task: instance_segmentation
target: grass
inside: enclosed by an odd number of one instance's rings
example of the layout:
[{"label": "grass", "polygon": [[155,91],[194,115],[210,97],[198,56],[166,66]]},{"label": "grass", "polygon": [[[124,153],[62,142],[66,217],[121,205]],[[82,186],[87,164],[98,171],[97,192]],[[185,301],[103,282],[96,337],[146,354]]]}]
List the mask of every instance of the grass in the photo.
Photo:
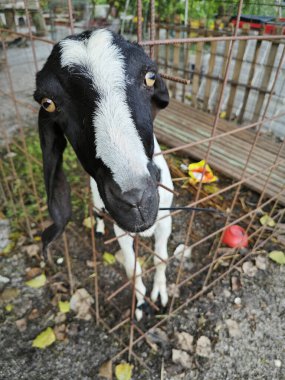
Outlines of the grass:
[{"label": "grass", "polygon": [[[1,183],[0,196],[0,218],[9,219],[11,226],[13,232],[24,232],[26,217],[30,220],[32,228],[36,228],[40,226],[41,216],[44,221],[48,219],[47,200],[43,177],[42,161],[42,157],[38,134],[34,128],[30,128],[25,131],[25,141],[28,152],[25,152],[22,139],[18,137],[14,138],[10,145],[10,153],[4,148],[0,148],[0,179]],[[72,190],[72,206],[74,214],[74,218],[81,218],[88,214],[88,194],[87,190],[88,186],[87,177],[83,171],[72,148],[68,145],[64,153],[63,167]],[[35,189],[32,187],[34,181]]]}]

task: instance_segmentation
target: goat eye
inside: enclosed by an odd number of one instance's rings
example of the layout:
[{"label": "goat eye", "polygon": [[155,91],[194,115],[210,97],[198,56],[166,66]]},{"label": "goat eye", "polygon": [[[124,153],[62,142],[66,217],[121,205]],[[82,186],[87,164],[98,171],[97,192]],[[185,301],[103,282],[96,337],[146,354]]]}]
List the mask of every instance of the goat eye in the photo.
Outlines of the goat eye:
[{"label": "goat eye", "polygon": [[150,87],[154,86],[154,85],[156,78],[156,74],[153,72],[147,72],[145,76],[145,82],[146,86]]},{"label": "goat eye", "polygon": [[56,110],[56,106],[54,102],[51,99],[47,98],[43,98],[41,102],[41,105],[46,111],[51,113],[55,111]]}]

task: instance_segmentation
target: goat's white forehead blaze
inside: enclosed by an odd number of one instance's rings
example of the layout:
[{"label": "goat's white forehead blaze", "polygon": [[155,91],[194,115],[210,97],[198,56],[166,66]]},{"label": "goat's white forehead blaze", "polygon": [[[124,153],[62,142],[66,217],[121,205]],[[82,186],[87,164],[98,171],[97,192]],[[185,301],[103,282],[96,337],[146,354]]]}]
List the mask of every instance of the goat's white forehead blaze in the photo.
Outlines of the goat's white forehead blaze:
[{"label": "goat's white forehead blaze", "polygon": [[148,161],[142,142],[134,124],[127,102],[126,89],[126,80],[125,65],[123,55],[118,46],[113,43],[113,36],[109,31],[101,29],[93,32],[88,40],[82,41],[68,39],[61,42],[61,66],[81,65],[91,79],[94,87],[100,96],[100,100],[97,106],[93,118],[93,123],[95,132],[96,154],[113,173],[113,178],[120,187],[122,191],[127,191],[138,186],[137,179],[144,176],[149,175],[147,167]]}]

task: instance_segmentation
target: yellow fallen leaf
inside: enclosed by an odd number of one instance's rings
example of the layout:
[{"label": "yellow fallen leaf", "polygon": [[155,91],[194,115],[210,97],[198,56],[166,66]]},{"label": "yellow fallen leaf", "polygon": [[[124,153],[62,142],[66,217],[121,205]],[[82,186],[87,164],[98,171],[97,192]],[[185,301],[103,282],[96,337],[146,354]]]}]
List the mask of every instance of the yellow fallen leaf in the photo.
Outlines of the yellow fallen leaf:
[{"label": "yellow fallen leaf", "polygon": [[25,284],[30,287],[35,288],[39,288],[45,285],[46,281],[46,276],[44,273],[36,277],[31,280],[27,281]]},{"label": "yellow fallen leaf", "polygon": [[5,306],[5,310],[8,312],[11,312],[13,310],[14,306],[13,304],[8,304]]},{"label": "yellow fallen leaf", "polygon": [[90,228],[94,227],[95,223],[95,219],[92,215],[92,220],[91,217],[88,217],[83,220],[83,225],[87,228],[92,229]]},{"label": "yellow fallen leaf", "polygon": [[104,252],[103,257],[103,262],[107,265],[113,265],[116,261],[116,259],[114,255],[110,253],[106,252]]},{"label": "yellow fallen leaf", "polygon": [[285,264],[285,253],[281,251],[273,251],[269,253],[269,258],[275,262],[281,265]]},{"label": "yellow fallen leaf", "polygon": [[115,371],[116,379],[119,380],[129,380],[131,379],[133,366],[127,363],[121,363],[115,367]]},{"label": "yellow fallen leaf", "polygon": [[59,309],[61,313],[68,313],[70,310],[70,302],[68,301],[59,301],[58,304]]},{"label": "yellow fallen leaf", "polygon": [[219,116],[220,116],[221,119],[225,119],[226,117],[226,112],[224,111],[222,111]]},{"label": "yellow fallen leaf", "polygon": [[32,346],[35,347],[44,349],[45,348],[49,346],[56,341],[56,337],[52,328],[48,327],[48,328],[40,333],[33,341]]},{"label": "yellow fallen leaf", "polygon": [[15,242],[11,241],[13,242],[8,243],[6,247],[1,251],[1,254],[6,255],[7,255],[12,251],[15,246]]},{"label": "yellow fallen leaf", "polygon": [[263,225],[269,226],[270,227],[274,227],[276,224],[274,220],[267,214],[263,215],[260,219],[260,223]]},{"label": "yellow fallen leaf", "polygon": [[36,242],[41,241],[41,237],[39,236],[35,236],[34,239],[34,241],[38,241]]}]

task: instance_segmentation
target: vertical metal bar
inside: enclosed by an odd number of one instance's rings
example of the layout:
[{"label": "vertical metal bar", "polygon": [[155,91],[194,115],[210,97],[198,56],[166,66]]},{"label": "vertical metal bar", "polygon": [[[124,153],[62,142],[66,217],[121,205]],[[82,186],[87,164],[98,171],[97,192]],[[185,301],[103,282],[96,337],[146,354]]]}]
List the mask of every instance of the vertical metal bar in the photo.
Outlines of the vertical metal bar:
[{"label": "vertical metal bar", "polygon": [[[151,0],[150,7],[150,40],[155,40],[155,0]],[[150,46],[150,55],[151,59],[154,59],[154,46]],[[158,48],[160,47],[155,47]]]},{"label": "vertical metal bar", "polygon": [[95,273],[94,280],[95,301],[96,302],[95,307],[96,323],[98,326],[100,319],[100,314],[99,309],[100,311],[99,302],[99,297],[98,278],[98,274],[97,253],[95,239],[94,228],[92,225],[93,212],[92,207],[92,202],[90,198],[90,188],[88,184],[89,190],[89,214],[91,222],[91,233],[92,249],[92,253],[94,269],[94,275]]},{"label": "vertical metal bar", "polygon": [[67,237],[65,231],[63,234],[64,250],[64,252],[67,269],[69,281],[70,287],[70,293],[72,296],[74,289],[74,283],[72,271],[71,260],[69,252]]},{"label": "vertical metal bar", "polygon": [[137,40],[139,44],[142,40],[142,0],[137,0]]},{"label": "vertical metal bar", "polygon": [[38,71],[38,66],[37,59],[36,55],[35,44],[32,33],[32,30],[30,17],[30,13],[28,9],[28,1],[26,0],[24,0],[25,11],[28,27],[29,35],[32,49],[33,59],[34,64],[36,72]]},{"label": "vertical metal bar", "polygon": [[133,276],[132,296],[131,315],[131,325],[130,329],[129,348],[129,352],[128,356],[129,362],[131,359],[133,347],[134,335],[134,320],[135,316],[136,300],[136,270],[138,254],[138,235],[135,235],[134,240],[135,261]]},{"label": "vertical metal bar", "polygon": [[69,18],[70,28],[71,34],[74,34],[74,28],[73,15],[73,11],[72,0],[68,0],[68,8]]}]

